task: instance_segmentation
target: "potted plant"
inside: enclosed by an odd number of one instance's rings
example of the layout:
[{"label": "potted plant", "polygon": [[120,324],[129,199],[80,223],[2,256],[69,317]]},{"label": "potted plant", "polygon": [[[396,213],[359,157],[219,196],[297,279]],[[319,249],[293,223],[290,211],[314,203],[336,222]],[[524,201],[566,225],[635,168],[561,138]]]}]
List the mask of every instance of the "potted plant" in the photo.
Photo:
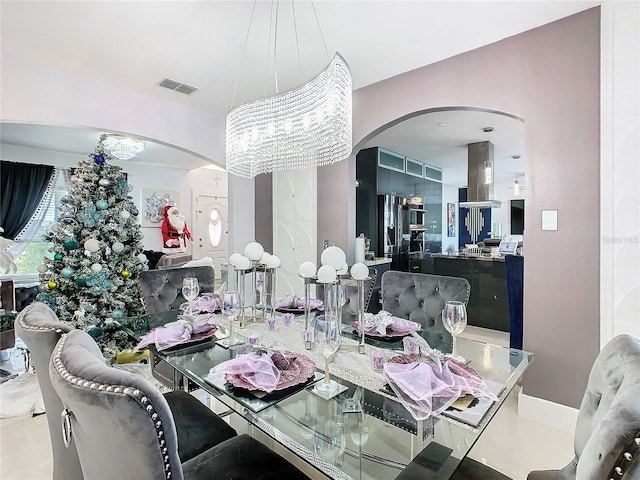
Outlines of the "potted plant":
[{"label": "potted plant", "polygon": [[3,350],[13,348],[15,344],[15,340],[14,325],[15,315],[7,312],[3,312],[0,316],[0,350]]}]

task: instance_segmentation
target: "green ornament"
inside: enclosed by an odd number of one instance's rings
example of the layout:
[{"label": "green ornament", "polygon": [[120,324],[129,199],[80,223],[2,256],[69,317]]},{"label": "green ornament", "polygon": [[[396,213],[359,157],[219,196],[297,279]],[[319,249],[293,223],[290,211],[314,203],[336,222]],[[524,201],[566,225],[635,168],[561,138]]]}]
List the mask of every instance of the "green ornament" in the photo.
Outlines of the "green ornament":
[{"label": "green ornament", "polygon": [[54,259],[57,261],[59,261],[63,259],[64,255],[61,253],[57,253],[54,255]]},{"label": "green ornament", "polygon": [[67,250],[74,250],[78,248],[79,248],[79,243],[74,237],[63,242],[63,247]]}]

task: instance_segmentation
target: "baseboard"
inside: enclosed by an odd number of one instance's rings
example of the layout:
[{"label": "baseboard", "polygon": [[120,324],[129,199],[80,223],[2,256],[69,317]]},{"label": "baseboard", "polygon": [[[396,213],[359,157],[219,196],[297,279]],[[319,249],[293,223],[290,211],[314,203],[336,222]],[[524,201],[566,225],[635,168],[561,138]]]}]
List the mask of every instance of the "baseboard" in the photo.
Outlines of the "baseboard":
[{"label": "baseboard", "polygon": [[575,428],[578,415],[577,409],[536,397],[530,396],[520,392],[518,396],[518,415],[533,421],[544,424],[557,429],[571,433],[575,432]]}]

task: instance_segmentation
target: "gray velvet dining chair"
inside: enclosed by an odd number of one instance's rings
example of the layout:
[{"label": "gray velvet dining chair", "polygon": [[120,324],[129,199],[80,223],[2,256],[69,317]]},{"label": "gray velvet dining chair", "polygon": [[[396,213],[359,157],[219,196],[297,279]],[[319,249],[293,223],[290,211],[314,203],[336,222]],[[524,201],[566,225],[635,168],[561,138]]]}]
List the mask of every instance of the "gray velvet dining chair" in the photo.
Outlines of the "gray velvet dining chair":
[{"label": "gray velvet dining chair", "polygon": [[579,411],[574,438],[574,458],[561,470],[534,471],[528,475],[527,480],[574,480],[589,479],[640,480],[640,339],[624,334],[615,337],[605,345],[595,360],[588,379],[587,386]]},{"label": "gray velvet dining chair", "polygon": [[382,309],[397,317],[408,319],[420,324],[423,329],[423,336],[431,347],[447,353],[452,351],[452,336],[445,328],[442,322],[442,311],[446,301],[460,301],[468,304],[470,293],[470,283],[464,278],[394,271],[387,271],[382,276],[381,286],[382,294]]},{"label": "gray velvet dining chair", "polygon": [[[138,284],[141,296],[147,314],[155,314],[178,309],[180,305],[186,301],[181,293],[183,279],[189,277],[197,278],[201,292],[214,292],[215,272],[213,268],[209,266],[150,270],[140,273]],[[183,387],[185,380],[184,376],[165,361],[159,356],[151,352],[152,368],[152,375],[165,386],[173,390],[177,390]],[[199,387],[194,383],[187,380],[187,390],[192,391]]]},{"label": "gray velvet dining chair", "polygon": [[248,435],[235,436],[185,462],[178,450],[176,428],[170,406],[157,389],[145,379],[127,372],[106,366],[95,343],[85,331],[74,330],[61,337],[52,355],[49,370],[53,387],[60,397],[64,408],[62,417],[65,440],[75,441],[85,479],[126,479],[165,480],[198,479],[236,480],[307,479],[305,475],[290,463]]},{"label": "gray velvet dining chair", "polygon": [[48,365],[54,348],[62,335],[72,330],[72,327],[60,321],[52,310],[45,303],[34,302],[23,309],[16,318],[14,324],[16,335],[22,339],[28,349],[32,364],[35,368],[46,412],[52,450],[53,466],[53,480],[79,480],[83,478],[75,444],[73,441],[66,448],[63,443],[61,426],[59,416],[63,409],[61,401],[51,384],[48,372]]},{"label": "gray velvet dining chair", "polygon": [[[26,307],[16,318],[15,323],[16,334],[24,341],[30,353],[44,401],[49,429],[53,460],[53,480],[74,480],[83,478],[75,444],[72,440],[68,446],[63,445],[63,438],[59,416],[63,409],[60,399],[51,384],[48,367],[52,352],[63,334],[70,332],[73,328],[60,320],[47,304],[35,302]],[[237,435],[236,431],[222,419],[192,396],[183,391],[168,392],[164,396],[173,413],[178,433],[178,443],[182,458],[190,459],[209,448]]]}]

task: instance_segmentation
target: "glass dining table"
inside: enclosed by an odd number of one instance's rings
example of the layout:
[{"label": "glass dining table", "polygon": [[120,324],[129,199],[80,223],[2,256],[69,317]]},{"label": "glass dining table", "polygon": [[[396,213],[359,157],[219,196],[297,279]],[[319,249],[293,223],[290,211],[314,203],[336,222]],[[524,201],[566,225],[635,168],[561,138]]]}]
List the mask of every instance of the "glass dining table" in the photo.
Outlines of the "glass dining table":
[{"label": "glass dining table", "polygon": [[[341,348],[330,363],[330,376],[341,385],[341,393],[331,398],[326,398],[313,390],[314,382],[322,381],[324,369],[322,360],[318,353],[304,348],[303,335],[304,316],[296,315],[290,325],[285,325],[281,314],[276,314],[276,326],[271,330],[265,321],[247,322],[242,327],[234,326],[234,335],[244,340],[251,336],[259,339],[257,347],[244,344],[228,348],[217,343],[215,337],[158,351],[152,344],[150,349],[184,376],[248,422],[326,476],[338,479],[393,479],[413,460],[412,468],[419,466],[421,478],[449,479],[478,439],[533,360],[532,353],[462,338],[458,339],[458,352],[486,383],[499,400],[481,399],[462,410],[448,409],[439,415],[416,421],[387,385],[384,376],[371,366],[371,356],[377,353],[387,359],[403,353],[403,344],[400,338],[367,338],[365,354],[358,353],[358,337],[345,325]],[[270,351],[285,351],[307,356],[316,364],[316,374],[300,384],[268,394],[253,392],[230,385],[220,373],[211,373],[214,366],[257,348]],[[139,339],[154,328],[175,320],[179,312],[169,311],[123,322],[123,328]],[[229,326],[227,317],[216,315],[219,337],[223,336]]]}]

